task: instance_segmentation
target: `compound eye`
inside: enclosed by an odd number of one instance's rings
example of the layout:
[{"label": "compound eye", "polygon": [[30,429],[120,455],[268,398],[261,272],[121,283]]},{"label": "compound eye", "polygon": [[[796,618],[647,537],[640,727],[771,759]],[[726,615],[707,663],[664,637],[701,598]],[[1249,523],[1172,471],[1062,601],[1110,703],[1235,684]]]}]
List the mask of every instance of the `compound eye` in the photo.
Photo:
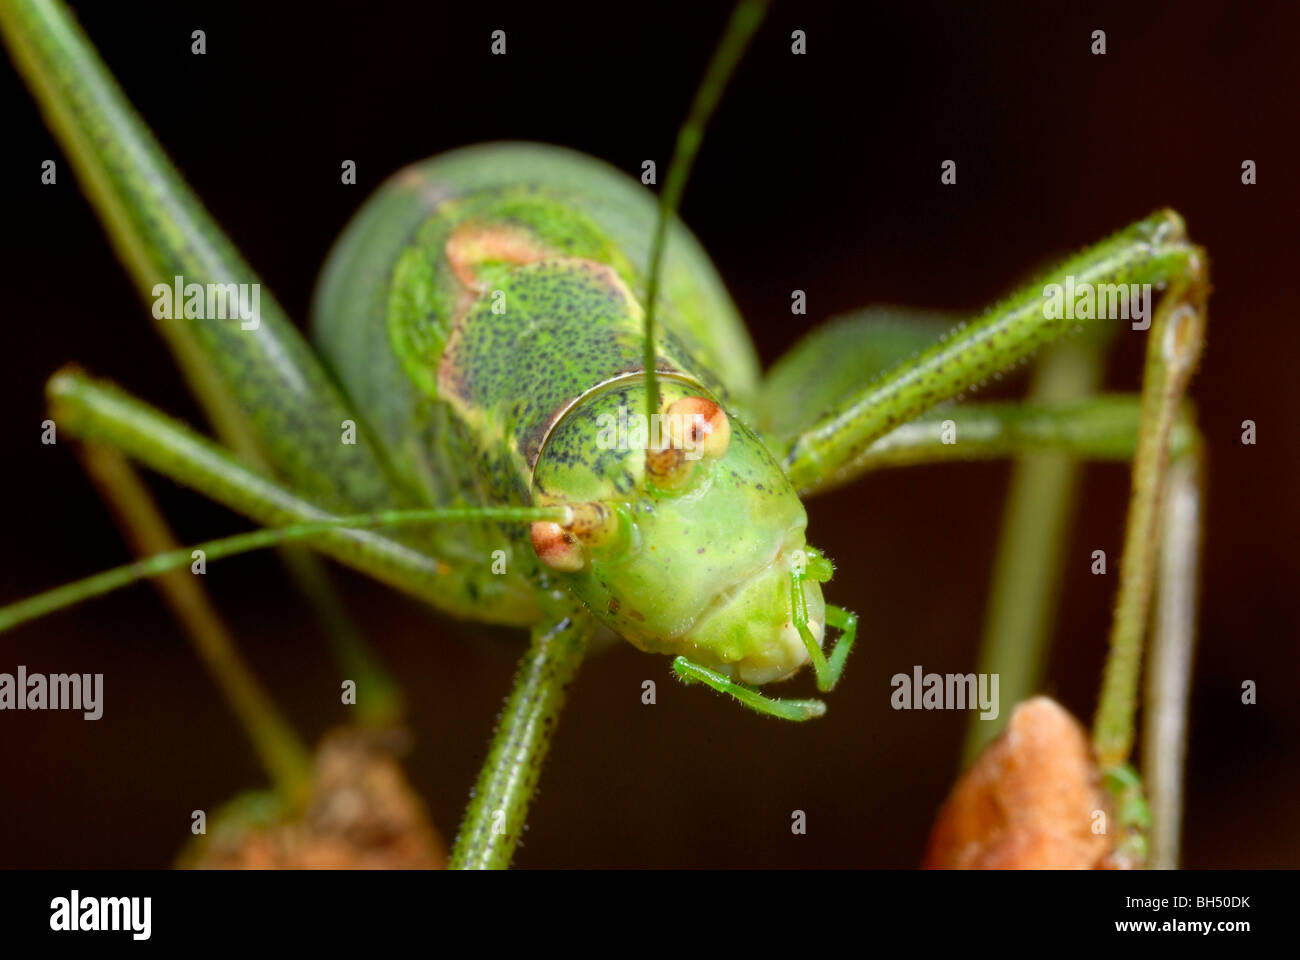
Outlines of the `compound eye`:
[{"label": "compound eye", "polygon": [[726,413],[714,402],[704,397],[686,396],[672,402],[662,414],[661,431],[661,447],[648,449],[646,457],[647,478],[659,489],[666,492],[674,492],[685,488],[697,462],[703,459],[713,460],[721,458],[729,446],[731,431]]},{"label": "compound eye", "polygon": [[585,566],[585,553],[582,545],[576,536],[554,521],[537,521],[532,524],[530,529],[532,544],[536,554],[542,562],[553,569],[563,572],[577,572]]},{"label": "compound eye", "polygon": [[721,407],[705,397],[688,396],[677,400],[668,407],[666,418],[672,438],[672,446],[682,448],[690,459],[706,458],[719,459],[724,455],[729,445],[731,432],[728,417]]}]

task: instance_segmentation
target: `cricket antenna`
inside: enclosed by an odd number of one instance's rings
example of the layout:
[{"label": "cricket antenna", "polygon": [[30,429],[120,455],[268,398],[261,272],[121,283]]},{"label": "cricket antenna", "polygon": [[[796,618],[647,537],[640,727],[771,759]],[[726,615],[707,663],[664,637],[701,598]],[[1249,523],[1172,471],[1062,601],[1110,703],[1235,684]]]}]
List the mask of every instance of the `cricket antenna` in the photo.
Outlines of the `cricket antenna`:
[{"label": "cricket antenna", "polygon": [[594,508],[586,504],[565,505],[539,507],[479,506],[391,510],[359,515],[339,516],[287,526],[260,529],[153,555],[0,607],[0,632],[147,578],[154,577],[191,564],[196,550],[202,550],[207,561],[298,540],[310,539],[340,528],[358,529],[406,526],[446,522],[483,521],[516,522],[558,521],[567,527],[576,526],[582,533],[595,522],[589,518]]},{"label": "cricket antenna", "polygon": [[734,10],[692,103],[686,119],[679,130],[672,159],[659,200],[659,216],[653,241],[649,271],[643,340],[647,421],[652,423],[660,404],[656,372],[656,352],[654,342],[655,308],[668,224],[675,213],[708,122],[717,105],[726,86],[750,41],[765,16],[771,0],[741,0]]}]

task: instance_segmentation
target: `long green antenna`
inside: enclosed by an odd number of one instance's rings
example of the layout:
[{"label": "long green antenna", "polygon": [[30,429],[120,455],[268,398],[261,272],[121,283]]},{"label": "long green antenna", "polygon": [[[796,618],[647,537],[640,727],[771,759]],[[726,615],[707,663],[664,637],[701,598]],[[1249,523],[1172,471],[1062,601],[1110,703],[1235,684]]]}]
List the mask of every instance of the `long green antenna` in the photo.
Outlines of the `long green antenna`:
[{"label": "long green antenna", "polygon": [[0,633],[20,624],[144,579],[153,577],[195,562],[194,552],[202,550],[205,561],[308,538],[343,527],[356,529],[461,520],[483,520],[530,522],[540,520],[568,521],[572,515],[569,506],[552,507],[470,507],[394,510],[333,518],[329,520],[251,531],[153,555],[50,590],[0,608]]},{"label": "long green antenna", "polygon": [[652,250],[648,281],[644,333],[644,365],[646,380],[647,418],[659,414],[659,396],[656,373],[655,326],[655,308],[668,224],[675,213],[707,125],[733,72],[767,11],[769,0],[743,0],[736,7],[697,91],[685,121],[679,130],[673,156],[659,200],[659,214]]}]

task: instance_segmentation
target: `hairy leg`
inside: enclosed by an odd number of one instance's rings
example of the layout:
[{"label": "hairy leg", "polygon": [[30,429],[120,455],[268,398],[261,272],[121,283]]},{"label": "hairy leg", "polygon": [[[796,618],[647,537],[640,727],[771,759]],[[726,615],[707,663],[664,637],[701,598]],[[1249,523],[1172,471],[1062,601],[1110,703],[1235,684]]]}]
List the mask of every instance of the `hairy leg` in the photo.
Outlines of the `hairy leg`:
[{"label": "hairy leg", "polygon": [[533,629],[531,643],[520,663],[518,674],[465,814],[448,865],[454,869],[503,869],[508,867],[522,833],[530,802],[565,699],[567,688],[575,676],[595,627],[595,621],[575,603],[570,609],[556,612],[547,622]]}]

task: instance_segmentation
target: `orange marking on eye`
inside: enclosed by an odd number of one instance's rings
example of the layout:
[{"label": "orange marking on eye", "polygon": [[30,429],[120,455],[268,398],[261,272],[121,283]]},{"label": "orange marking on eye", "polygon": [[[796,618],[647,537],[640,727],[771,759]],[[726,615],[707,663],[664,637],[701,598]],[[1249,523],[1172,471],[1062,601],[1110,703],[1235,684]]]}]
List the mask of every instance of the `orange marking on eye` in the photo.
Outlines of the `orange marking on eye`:
[{"label": "orange marking on eye", "polygon": [[674,433],[674,444],[698,451],[704,456],[716,459],[724,454],[729,445],[731,431],[728,417],[721,407],[707,398],[698,396],[685,396],[673,402],[666,411],[670,426]]}]

